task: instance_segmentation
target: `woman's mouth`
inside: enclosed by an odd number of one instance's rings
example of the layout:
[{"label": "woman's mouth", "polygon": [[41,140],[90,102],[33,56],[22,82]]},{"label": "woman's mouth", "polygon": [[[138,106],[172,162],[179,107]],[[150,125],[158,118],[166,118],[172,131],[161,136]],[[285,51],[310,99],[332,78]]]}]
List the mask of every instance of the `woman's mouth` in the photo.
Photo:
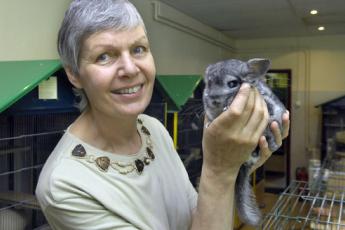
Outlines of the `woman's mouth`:
[{"label": "woman's mouth", "polygon": [[134,94],[136,93],[141,89],[143,85],[141,84],[142,85],[133,86],[135,87],[121,89],[112,91],[112,93],[117,94],[122,94],[120,95],[127,94]]}]

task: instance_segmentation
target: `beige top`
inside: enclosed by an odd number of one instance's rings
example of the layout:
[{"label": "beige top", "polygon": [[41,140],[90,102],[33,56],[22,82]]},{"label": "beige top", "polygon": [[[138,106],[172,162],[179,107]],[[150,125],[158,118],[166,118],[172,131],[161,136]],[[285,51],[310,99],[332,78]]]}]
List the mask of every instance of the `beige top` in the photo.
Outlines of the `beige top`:
[{"label": "beige top", "polygon": [[196,207],[197,193],[190,182],[186,171],[181,160],[175,150],[169,134],[159,121],[146,115],[139,115],[145,126],[150,131],[155,159],[150,164],[146,165],[141,175],[135,170],[125,175],[121,174],[110,166],[106,172],[99,169],[94,161],[76,157],[71,154],[76,145],[81,144],[87,152],[87,156],[94,155],[94,157],[107,156],[111,161],[130,163],[145,156],[146,146],[143,132],[139,129],[143,145],[140,151],[133,155],[118,155],[100,150],[87,144],[71,134],[68,129],[50,156],[42,169],[36,191],[36,196],[49,223],[52,228],[64,230],[69,229],[93,229],[97,230],[108,229],[184,230],[190,227],[193,209]]}]

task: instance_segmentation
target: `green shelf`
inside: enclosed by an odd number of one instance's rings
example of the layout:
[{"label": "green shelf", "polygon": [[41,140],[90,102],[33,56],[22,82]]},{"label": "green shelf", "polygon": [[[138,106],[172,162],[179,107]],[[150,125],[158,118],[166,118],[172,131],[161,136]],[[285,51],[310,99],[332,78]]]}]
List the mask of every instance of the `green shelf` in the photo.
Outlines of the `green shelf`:
[{"label": "green shelf", "polygon": [[180,111],[182,107],[188,100],[192,96],[194,91],[199,84],[202,77],[201,75],[160,75],[156,76],[158,83],[158,87],[162,92],[166,99],[168,103],[168,112],[175,112]]},{"label": "green shelf", "polygon": [[46,79],[62,67],[59,60],[37,60],[33,61],[4,61],[0,62],[0,112],[2,112],[33,89],[42,81]]}]

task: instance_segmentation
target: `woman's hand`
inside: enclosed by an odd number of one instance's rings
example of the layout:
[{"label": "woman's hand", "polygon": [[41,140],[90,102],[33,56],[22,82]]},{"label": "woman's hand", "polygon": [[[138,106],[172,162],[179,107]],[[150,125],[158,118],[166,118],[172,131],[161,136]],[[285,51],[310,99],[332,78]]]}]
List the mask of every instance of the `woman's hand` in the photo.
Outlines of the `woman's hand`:
[{"label": "woman's hand", "polygon": [[[275,138],[277,144],[280,146],[282,145],[282,140],[286,138],[287,137],[289,133],[290,123],[289,111],[288,110],[283,114],[282,119],[282,133],[280,130],[278,123],[274,121],[271,125],[270,127]],[[259,141],[260,153],[260,158],[257,163],[253,166],[251,170],[252,172],[256,170],[257,168],[261,167],[272,154],[272,151],[268,148],[268,144],[265,137],[261,136]]]},{"label": "woman's hand", "polygon": [[266,104],[260,94],[255,88],[251,88],[249,84],[243,84],[231,104],[229,108],[216,118],[208,127],[204,129],[203,142],[204,162],[203,167],[211,171],[216,175],[228,177],[231,176],[236,177],[240,167],[249,157],[257,145],[262,134],[267,126],[269,117]]}]

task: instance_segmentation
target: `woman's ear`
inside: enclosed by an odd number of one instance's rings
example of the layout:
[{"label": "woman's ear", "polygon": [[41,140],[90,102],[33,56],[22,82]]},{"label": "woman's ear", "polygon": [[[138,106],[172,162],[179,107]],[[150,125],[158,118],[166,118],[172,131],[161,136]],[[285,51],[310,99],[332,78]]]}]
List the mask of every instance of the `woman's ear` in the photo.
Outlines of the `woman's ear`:
[{"label": "woman's ear", "polygon": [[81,89],[82,87],[79,77],[80,76],[78,76],[72,72],[70,68],[69,67],[65,67],[67,68],[64,68],[67,75],[68,79],[73,86],[78,89]]}]

